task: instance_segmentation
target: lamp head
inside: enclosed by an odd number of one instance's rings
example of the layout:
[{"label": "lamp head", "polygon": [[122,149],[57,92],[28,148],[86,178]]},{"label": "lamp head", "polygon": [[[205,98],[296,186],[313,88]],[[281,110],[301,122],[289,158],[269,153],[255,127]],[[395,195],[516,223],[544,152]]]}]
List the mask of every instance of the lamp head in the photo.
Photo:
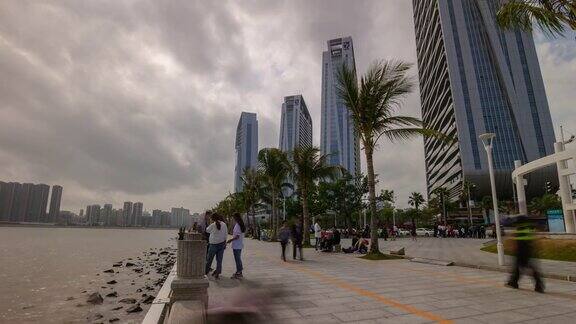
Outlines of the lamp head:
[{"label": "lamp head", "polygon": [[490,147],[492,146],[492,142],[496,135],[495,133],[484,133],[479,136],[480,139],[482,140],[484,147]]}]

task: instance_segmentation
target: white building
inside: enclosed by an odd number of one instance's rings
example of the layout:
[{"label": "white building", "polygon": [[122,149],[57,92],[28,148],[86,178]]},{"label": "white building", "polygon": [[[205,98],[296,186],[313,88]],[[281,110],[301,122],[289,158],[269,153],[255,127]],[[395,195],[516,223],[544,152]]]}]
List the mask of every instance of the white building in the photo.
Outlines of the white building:
[{"label": "white building", "polygon": [[313,130],[312,125],[312,120],[304,99],[302,95],[286,96],[282,105],[279,144],[279,149],[285,152],[293,151],[297,147],[311,147]]}]

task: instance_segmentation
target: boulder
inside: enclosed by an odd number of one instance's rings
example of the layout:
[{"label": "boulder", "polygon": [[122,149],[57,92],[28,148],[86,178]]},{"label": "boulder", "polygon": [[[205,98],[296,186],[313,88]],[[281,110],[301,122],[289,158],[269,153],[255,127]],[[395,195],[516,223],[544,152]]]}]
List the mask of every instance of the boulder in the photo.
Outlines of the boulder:
[{"label": "boulder", "polygon": [[140,303],[146,304],[150,304],[154,301],[155,297],[150,295],[149,295],[145,297],[143,297],[140,301]]},{"label": "boulder", "polygon": [[127,267],[131,267],[136,265],[135,264],[130,262],[128,262],[124,265]]},{"label": "boulder", "polygon": [[114,270],[113,269],[109,269],[102,272],[106,273],[114,273]]},{"label": "boulder", "polygon": [[119,310],[123,308],[123,306],[119,306],[112,308],[112,310]]},{"label": "boulder", "polygon": [[139,304],[136,304],[132,306],[127,309],[126,310],[127,313],[132,313],[141,312],[143,310],[140,306]]},{"label": "boulder", "polygon": [[116,280],[112,280],[106,283],[111,285],[113,284],[116,284],[118,282]]},{"label": "boulder", "polygon": [[95,293],[90,294],[87,299],[87,303],[89,303],[95,305],[99,305],[103,303],[103,299],[102,297],[99,293],[95,292]]},{"label": "boulder", "polygon": [[118,301],[121,303],[130,304],[134,304],[136,303],[136,299],[132,298],[125,298]]},{"label": "boulder", "polygon": [[113,292],[112,292],[106,295],[106,297],[114,297],[112,298],[118,297],[118,293],[115,291]]},{"label": "boulder", "polygon": [[116,322],[120,320],[119,318],[111,318],[113,319],[109,319],[109,323],[111,323]]}]

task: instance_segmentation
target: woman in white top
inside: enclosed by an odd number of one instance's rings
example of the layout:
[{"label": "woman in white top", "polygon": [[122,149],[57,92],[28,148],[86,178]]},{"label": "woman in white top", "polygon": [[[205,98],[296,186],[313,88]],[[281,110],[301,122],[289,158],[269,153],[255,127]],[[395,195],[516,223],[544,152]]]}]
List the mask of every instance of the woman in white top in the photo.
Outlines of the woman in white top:
[{"label": "woman in white top", "polygon": [[232,279],[239,279],[243,277],[242,273],[243,269],[243,266],[241,258],[241,253],[243,248],[243,244],[244,232],[247,230],[241,216],[239,213],[234,213],[233,217],[235,221],[232,234],[234,236],[226,242],[231,243],[234,257],[236,265],[236,273],[232,277]]},{"label": "woman in white top", "polygon": [[219,214],[215,213],[211,215],[212,223],[206,228],[206,232],[209,233],[209,244],[205,270],[206,276],[209,272],[215,255],[217,264],[216,269],[212,274],[217,280],[222,271],[222,263],[224,251],[226,247],[227,232],[227,228],[226,224],[222,220],[222,218]]}]

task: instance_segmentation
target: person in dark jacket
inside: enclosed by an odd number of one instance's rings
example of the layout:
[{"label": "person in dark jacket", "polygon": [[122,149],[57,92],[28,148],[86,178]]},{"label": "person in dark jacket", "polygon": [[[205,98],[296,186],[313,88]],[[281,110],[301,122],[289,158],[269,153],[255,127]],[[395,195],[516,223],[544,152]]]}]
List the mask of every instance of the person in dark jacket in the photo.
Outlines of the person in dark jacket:
[{"label": "person in dark jacket", "polygon": [[535,292],[544,293],[544,284],[538,268],[533,258],[534,254],[534,248],[536,237],[534,234],[534,225],[524,216],[520,216],[516,223],[516,229],[514,233],[513,238],[516,244],[516,257],[512,274],[506,286],[517,289],[522,269],[530,269],[532,273],[535,283]]},{"label": "person in dark jacket", "polygon": [[291,228],[291,236],[293,247],[293,259],[296,260],[297,254],[297,250],[299,253],[299,258],[302,262],[303,260],[303,246],[302,248],[303,237],[302,226],[300,225],[293,224]]},{"label": "person in dark jacket", "polygon": [[283,261],[286,262],[286,248],[289,242],[290,234],[290,229],[288,226],[286,221],[282,221],[282,226],[279,231],[278,236],[278,241],[279,239],[281,246],[282,254],[281,256]]}]

